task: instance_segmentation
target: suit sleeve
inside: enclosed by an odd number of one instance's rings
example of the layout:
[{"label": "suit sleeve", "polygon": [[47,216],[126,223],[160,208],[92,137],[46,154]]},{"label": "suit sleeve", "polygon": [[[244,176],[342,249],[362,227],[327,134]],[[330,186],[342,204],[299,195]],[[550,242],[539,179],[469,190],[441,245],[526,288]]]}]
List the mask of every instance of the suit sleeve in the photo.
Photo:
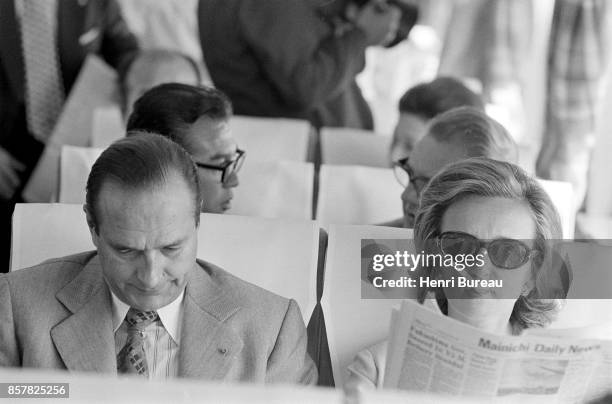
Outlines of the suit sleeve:
[{"label": "suit sleeve", "polygon": [[12,307],[11,298],[8,281],[5,275],[0,275],[0,367],[13,367],[20,366],[20,363]]},{"label": "suit sleeve", "polygon": [[135,36],[131,32],[122,16],[120,8],[116,0],[109,0],[105,12],[105,20],[103,36],[100,52],[104,59],[117,70],[122,80],[129,66],[137,54],[139,49],[138,41]]},{"label": "suit sleeve", "polygon": [[328,25],[317,15],[310,2],[302,0],[253,0],[243,2],[238,18],[244,38],[270,81],[287,104],[302,109],[309,109],[319,105],[337,96],[350,86],[356,75],[364,68],[365,62],[366,35],[360,30],[352,29],[339,36],[334,35]]},{"label": "suit sleeve", "polygon": [[298,305],[294,300],[290,300],[274,347],[268,359],[266,374],[266,383],[277,382],[308,384],[316,384],[317,380],[317,370],[313,361],[307,353],[307,337],[306,330]]}]

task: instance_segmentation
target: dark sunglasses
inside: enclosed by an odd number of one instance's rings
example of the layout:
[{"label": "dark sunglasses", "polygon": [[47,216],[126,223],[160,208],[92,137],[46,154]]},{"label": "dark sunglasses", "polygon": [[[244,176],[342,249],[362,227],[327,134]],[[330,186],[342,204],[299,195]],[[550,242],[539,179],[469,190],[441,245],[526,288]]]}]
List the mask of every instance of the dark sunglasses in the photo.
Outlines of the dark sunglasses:
[{"label": "dark sunglasses", "polygon": [[462,232],[444,232],[437,237],[438,247],[443,254],[457,255],[461,254],[468,255],[476,255],[481,249],[485,248],[492,263],[496,266],[503,269],[515,269],[520,267],[526,263],[536,251],[521,241],[513,239],[502,238],[496,239],[486,242],[481,240],[470,234]]},{"label": "dark sunglasses", "polygon": [[237,149],[236,152],[236,157],[232,160],[225,163],[221,165],[214,165],[195,162],[196,166],[207,169],[219,171],[221,172],[221,183],[225,184],[232,174],[237,173],[243,165],[246,154],[245,150]]},{"label": "dark sunglasses", "polygon": [[430,178],[415,175],[413,170],[409,163],[409,158],[405,157],[393,163],[393,167],[395,176],[397,180],[403,187],[407,187],[409,183],[413,186],[418,196],[427,184],[429,182]]}]

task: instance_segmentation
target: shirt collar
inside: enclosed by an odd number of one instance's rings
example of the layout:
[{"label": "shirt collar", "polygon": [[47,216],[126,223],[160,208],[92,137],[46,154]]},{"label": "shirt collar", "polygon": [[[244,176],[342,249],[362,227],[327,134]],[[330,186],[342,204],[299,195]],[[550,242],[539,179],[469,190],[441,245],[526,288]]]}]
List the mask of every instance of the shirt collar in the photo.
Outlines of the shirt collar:
[{"label": "shirt collar", "polygon": [[[178,346],[180,339],[180,329],[182,314],[182,304],[184,296],[184,289],[179,296],[171,303],[157,310],[156,310],[165,329]],[[118,298],[111,289],[112,307],[113,332],[117,331],[123,322],[130,307]]]}]

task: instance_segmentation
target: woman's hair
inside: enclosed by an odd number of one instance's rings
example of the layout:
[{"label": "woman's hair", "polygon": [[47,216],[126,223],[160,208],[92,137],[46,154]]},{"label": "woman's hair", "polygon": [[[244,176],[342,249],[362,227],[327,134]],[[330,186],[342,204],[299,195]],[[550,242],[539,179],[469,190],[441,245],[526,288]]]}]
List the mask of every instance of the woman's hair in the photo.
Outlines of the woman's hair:
[{"label": "woman's hair", "polygon": [[[551,200],[535,179],[513,164],[486,158],[470,158],[447,166],[434,177],[423,191],[414,226],[414,238],[417,251],[431,249],[431,241],[437,238],[441,231],[441,223],[445,212],[452,205],[468,197],[503,198],[526,203],[530,209],[536,228],[534,248],[537,252],[531,260],[531,267],[534,287],[527,293],[519,297],[515,304],[510,320],[513,330],[518,331],[528,328],[545,326],[553,320],[560,307],[559,295],[551,291],[552,250],[551,243],[555,240],[561,239],[561,226],[558,214]],[[446,300],[441,289],[437,289],[436,294],[442,301],[442,309],[445,310]],[[423,300],[427,291],[422,291],[420,299]]]}]

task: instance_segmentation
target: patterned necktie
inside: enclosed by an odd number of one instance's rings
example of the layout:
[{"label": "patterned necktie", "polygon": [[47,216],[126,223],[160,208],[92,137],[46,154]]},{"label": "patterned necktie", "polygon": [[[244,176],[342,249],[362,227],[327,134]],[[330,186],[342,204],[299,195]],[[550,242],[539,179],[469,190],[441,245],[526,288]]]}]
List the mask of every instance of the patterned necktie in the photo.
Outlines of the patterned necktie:
[{"label": "patterned necktie", "polygon": [[57,12],[58,0],[16,0],[17,9],[21,11],[21,31],[22,45],[25,73],[25,92],[28,129],[32,135],[42,142],[46,142],[54,127],[63,105],[64,95],[62,77],[60,73],[59,58],[57,49]]},{"label": "patterned necktie", "polygon": [[126,316],[125,321],[128,326],[128,336],[126,344],[121,350],[117,356],[117,367],[118,373],[137,374],[147,378],[149,374],[144,348],[144,329],[151,324],[159,319],[158,314],[154,311],[147,311],[145,312],[130,308]]}]

